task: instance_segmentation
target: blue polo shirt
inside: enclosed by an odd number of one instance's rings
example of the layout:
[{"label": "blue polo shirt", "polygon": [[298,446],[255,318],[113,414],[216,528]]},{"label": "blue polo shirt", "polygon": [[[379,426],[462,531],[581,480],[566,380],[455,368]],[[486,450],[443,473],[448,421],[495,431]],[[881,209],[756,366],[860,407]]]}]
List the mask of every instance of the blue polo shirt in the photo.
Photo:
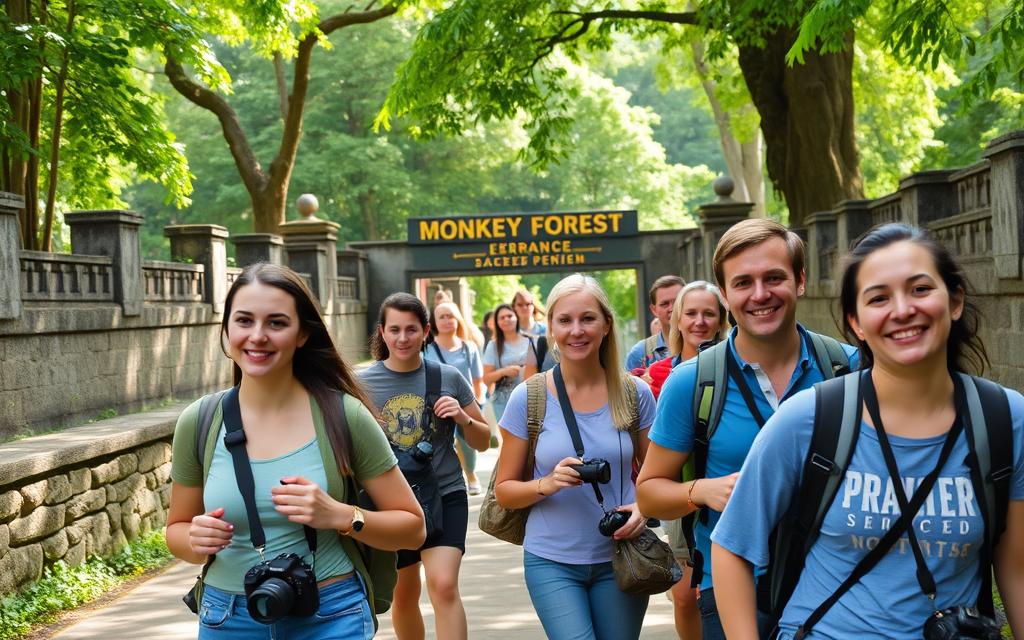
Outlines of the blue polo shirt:
[{"label": "blue polo shirt", "polygon": [[645,358],[645,339],[638,342],[631,348],[626,357],[626,369],[627,371],[640,367],[649,367],[650,365],[671,355],[668,345],[666,344],[662,333],[657,333],[656,347],[650,358]]},{"label": "blue polo shirt", "polygon": [[[674,368],[664,384],[659,400],[655,422],[650,432],[650,440],[660,446],[682,453],[691,453],[694,447],[693,397],[697,376],[697,358],[692,358]],[[731,377],[727,377],[728,384],[720,420],[710,443],[706,473],[707,478],[722,477],[740,470],[759,428],[751,414],[736,383]],[[820,371],[814,357],[806,330],[798,324],[797,328],[801,338],[800,356],[782,400],[823,380],[825,375]],[[751,391],[759,411],[766,420],[774,414],[775,409],[755,371],[756,363],[747,363],[739,357],[734,344],[737,329],[733,328],[728,338],[728,346],[731,355],[739,365],[745,382]],[[709,508],[706,526],[698,520],[695,526],[696,547],[704,559],[701,589],[712,588],[710,553],[710,536],[722,513]],[[851,369],[856,369],[860,364],[857,349],[844,343],[843,347],[850,359]]]}]

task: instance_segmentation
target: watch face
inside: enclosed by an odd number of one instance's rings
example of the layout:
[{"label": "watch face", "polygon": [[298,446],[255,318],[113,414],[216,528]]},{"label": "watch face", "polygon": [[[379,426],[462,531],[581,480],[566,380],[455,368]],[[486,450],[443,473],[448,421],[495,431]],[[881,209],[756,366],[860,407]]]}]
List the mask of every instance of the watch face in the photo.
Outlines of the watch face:
[{"label": "watch face", "polygon": [[363,528],[365,522],[361,519],[357,520],[353,520],[352,525],[352,529],[356,532],[360,532]]}]

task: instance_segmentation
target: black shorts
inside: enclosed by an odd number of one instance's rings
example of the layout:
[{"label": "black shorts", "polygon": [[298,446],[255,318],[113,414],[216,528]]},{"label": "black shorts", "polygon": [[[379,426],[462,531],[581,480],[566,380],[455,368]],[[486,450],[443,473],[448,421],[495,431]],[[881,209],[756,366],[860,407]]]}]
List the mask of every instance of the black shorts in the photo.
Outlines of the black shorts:
[{"label": "black shorts", "polygon": [[421,562],[421,550],[444,546],[457,548],[465,554],[465,545],[468,523],[468,498],[466,490],[459,490],[442,496],[442,530],[428,538],[418,550],[398,550],[397,555],[397,568],[401,569]]}]

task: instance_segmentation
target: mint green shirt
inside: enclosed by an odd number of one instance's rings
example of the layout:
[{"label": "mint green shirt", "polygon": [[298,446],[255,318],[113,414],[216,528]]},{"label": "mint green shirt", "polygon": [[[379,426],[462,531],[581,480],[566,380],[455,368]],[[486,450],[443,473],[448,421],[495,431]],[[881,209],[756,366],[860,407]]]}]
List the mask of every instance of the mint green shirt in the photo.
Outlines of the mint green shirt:
[{"label": "mint green shirt", "polygon": [[[254,479],[256,504],[267,541],[264,556],[269,560],[283,553],[296,553],[315,568],[317,579],[322,580],[353,571],[352,563],[343,550],[337,533],[332,530],[318,530],[317,535],[318,548],[314,565],[301,525],[290,521],[274,509],[270,491],[284,476],[301,475],[325,489],[329,483],[316,437],[297,449],[272,459],[250,461]],[[228,547],[217,554],[206,576],[205,583],[229,592],[244,593],[243,578],[246,571],[261,560],[252,545],[244,502],[238,489],[231,457],[224,444],[222,436],[218,435],[203,493],[206,512],[222,506],[225,510],[224,520],[234,525],[234,534]],[[345,404],[353,446],[350,461],[357,480],[361,483],[391,469],[397,462],[382,430],[367,409],[352,398],[346,397]],[[172,480],[190,486],[202,485],[202,466],[195,458],[194,429],[183,429],[182,421],[195,419],[196,406],[184,410],[176,432],[172,465]],[[317,432],[323,432],[323,416],[311,395],[311,408]],[[221,434],[224,430],[218,411],[214,418]]]}]

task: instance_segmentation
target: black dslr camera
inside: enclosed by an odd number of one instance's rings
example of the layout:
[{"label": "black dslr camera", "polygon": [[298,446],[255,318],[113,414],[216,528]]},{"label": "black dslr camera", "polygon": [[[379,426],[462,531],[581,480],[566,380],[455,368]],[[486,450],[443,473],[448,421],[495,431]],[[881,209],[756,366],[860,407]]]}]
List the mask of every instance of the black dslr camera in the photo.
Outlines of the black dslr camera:
[{"label": "black dslr camera", "polygon": [[580,480],[586,483],[595,483],[607,484],[611,478],[611,467],[608,461],[603,459],[596,458],[588,460],[583,460],[581,464],[572,464],[568,466],[579,473]]},{"label": "black dslr camera", "polygon": [[244,588],[251,617],[262,624],[272,624],[285,616],[302,617],[312,616],[319,609],[319,594],[314,571],[299,555],[292,553],[280,555],[272,560],[261,562],[248,570],[244,577]]},{"label": "black dslr camera", "polygon": [[991,640],[1001,640],[1001,631],[999,625],[992,619],[979,613],[975,607],[956,606],[935,612],[926,622],[924,626],[924,640],[962,640],[966,639]]},{"label": "black dslr camera", "polygon": [[419,442],[413,447],[409,449],[409,453],[414,460],[421,463],[425,463],[432,460],[434,452],[434,446],[428,441],[424,440]]},{"label": "black dslr camera", "polygon": [[600,533],[606,537],[610,537],[629,520],[630,515],[628,512],[616,511],[606,511],[605,514],[599,522],[598,528]]}]

